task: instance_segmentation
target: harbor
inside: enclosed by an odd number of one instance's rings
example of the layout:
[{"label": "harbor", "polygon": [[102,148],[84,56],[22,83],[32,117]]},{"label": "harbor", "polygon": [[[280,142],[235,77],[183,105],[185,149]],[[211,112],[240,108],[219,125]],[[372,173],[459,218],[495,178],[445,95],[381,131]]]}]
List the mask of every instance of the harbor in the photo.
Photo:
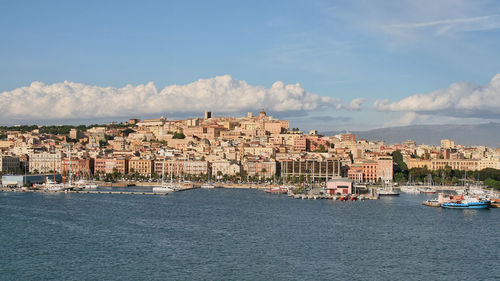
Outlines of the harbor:
[{"label": "harbor", "polygon": [[[498,255],[496,250],[499,212],[476,210],[448,210],[423,206],[421,202],[435,196],[427,194],[402,194],[398,197],[386,197],[379,200],[347,201],[293,199],[285,194],[270,194],[261,189],[222,188],[198,189],[161,196],[148,195],[140,197],[149,187],[136,186],[125,188],[98,188],[103,193],[0,192],[1,222],[4,230],[0,234],[1,244],[3,277],[9,280],[26,280],[35,274],[43,280],[69,280],[77,274],[99,280],[136,279],[147,276],[153,279],[162,279],[168,270],[171,279],[207,279],[211,280],[238,279],[270,280],[277,276],[284,280],[292,273],[298,279],[327,279],[366,280],[375,274],[382,280],[439,280],[445,271],[451,280],[465,275],[476,280],[488,280],[499,274],[496,264]],[[468,250],[462,259],[456,259],[457,249],[456,244]],[[21,271],[14,259],[21,256],[24,262]],[[382,269],[396,265],[404,270],[389,271]],[[201,266],[184,267],[186,259]],[[140,194],[119,194],[121,190],[135,191]],[[485,271],[472,269],[477,267],[492,269]],[[50,267],[54,270],[40,270],[41,266]],[[424,248],[431,244],[435,252]],[[456,225],[462,223],[470,227],[462,228]],[[95,268],[90,276],[88,268]],[[119,191],[110,194],[107,190]]]},{"label": "harbor", "polygon": [[[388,189],[386,185],[378,186],[352,186],[348,185],[346,189],[337,189],[337,185],[332,185],[328,188],[329,184],[313,184],[307,185],[303,184],[299,186],[289,185],[265,184],[255,184],[233,183],[216,182],[209,185],[209,188],[236,189],[253,189],[263,191],[270,194],[281,194],[293,199],[308,200],[329,200],[346,202],[351,201],[377,200],[388,195],[393,196],[398,196],[402,193],[415,194],[415,191],[401,188],[392,188]],[[23,192],[46,193],[89,194],[137,195],[166,195],[176,192],[207,188],[207,184],[202,182],[195,182],[175,183],[175,188],[170,192],[155,192],[155,188],[160,184],[156,182],[132,182],[116,182],[112,183],[104,182],[95,182],[93,188],[72,188],[50,189],[43,189],[23,187],[0,187],[0,192]],[[437,194],[438,198],[425,200],[422,205],[433,207],[441,207],[445,203],[452,203],[461,202],[465,199],[462,194],[465,190],[460,186],[444,186],[433,190],[433,192],[420,191],[417,193],[426,194]],[[500,207],[500,194],[490,190],[474,189],[474,192],[481,194],[488,194],[489,203],[487,207],[496,208]],[[345,180],[341,180],[342,183],[345,184]]]}]

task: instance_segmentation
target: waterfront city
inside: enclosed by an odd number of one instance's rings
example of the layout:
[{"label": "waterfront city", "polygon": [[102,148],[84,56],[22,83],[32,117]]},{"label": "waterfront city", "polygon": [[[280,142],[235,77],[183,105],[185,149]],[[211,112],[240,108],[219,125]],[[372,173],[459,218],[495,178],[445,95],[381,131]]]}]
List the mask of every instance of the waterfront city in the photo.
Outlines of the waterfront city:
[{"label": "waterfront city", "polygon": [[[79,191],[95,189],[99,186],[125,186],[140,185],[157,186],[170,181],[177,191],[201,187],[261,188],[271,193],[283,193],[298,198],[322,198],[352,200],[360,198],[375,199],[385,194],[387,187],[407,192],[435,193],[439,189],[463,194],[472,185],[483,195],[496,202],[498,196],[495,192],[499,184],[500,150],[482,146],[465,147],[447,139],[441,140],[440,146],[418,144],[410,140],[397,144],[388,144],[379,140],[357,139],[354,134],[346,132],[331,136],[320,135],[316,130],[305,132],[289,127],[289,121],[270,117],[263,109],[255,114],[251,112],[241,117],[214,116],[213,112],[207,111],[203,117],[172,120],[163,117],[156,119],[131,119],[127,122],[85,126],[25,126],[4,128],[0,145],[2,152],[0,164],[3,174],[2,183],[4,190],[43,191]],[[455,200],[464,200],[463,196]]]},{"label": "waterfront city", "polygon": [[500,2],[484,0],[446,0],[184,1],[66,1],[2,0],[0,8],[0,281],[28,280],[500,280],[500,36]]}]

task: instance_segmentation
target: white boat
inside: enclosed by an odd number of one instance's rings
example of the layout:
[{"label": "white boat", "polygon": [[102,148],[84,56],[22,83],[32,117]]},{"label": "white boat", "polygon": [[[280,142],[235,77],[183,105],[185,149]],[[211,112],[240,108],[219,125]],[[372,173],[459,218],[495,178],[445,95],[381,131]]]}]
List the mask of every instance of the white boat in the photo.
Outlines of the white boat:
[{"label": "white boat", "polygon": [[73,183],[75,188],[82,189],[94,189],[98,188],[98,185],[96,184],[83,179],[81,179]]},{"label": "white boat", "polygon": [[411,194],[419,194],[421,193],[419,188],[416,186],[409,185],[405,186],[401,186],[400,188],[401,192],[403,192]]},{"label": "white boat", "polygon": [[383,187],[378,189],[377,192],[379,196],[399,196],[400,194],[401,193],[397,192],[394,190],[391,182],[386,183],[384,180]]},{"label": "white boat", "polygon": [[411,175],[410,173],[409,179],[406,185],[400,187],[400,191],[405,193],[414,194],[420,194],[420,190],[418,186],[413,183]]},{"label": "white boat", "polygon": [[205,184],[201,185],[201,188],[210,189],[215,188],[215,185],[214,185],[210,183],[203,183]]},{"label": "white boat", "polygon": [[65,185],[61,183],[57,183],[54,181],[48,178],[47,177],[45,183],[41,184],[35,184],[34,187],[37,188],[44,190],[53,191],[60,191],[65,189],[66,187]]},{"label": "white boat", "polygon": [[175,191],[174,187],[172,185],[168,184],[160,186],[157,187],[153,187],[152,191],[155,193],[170,193]]}]

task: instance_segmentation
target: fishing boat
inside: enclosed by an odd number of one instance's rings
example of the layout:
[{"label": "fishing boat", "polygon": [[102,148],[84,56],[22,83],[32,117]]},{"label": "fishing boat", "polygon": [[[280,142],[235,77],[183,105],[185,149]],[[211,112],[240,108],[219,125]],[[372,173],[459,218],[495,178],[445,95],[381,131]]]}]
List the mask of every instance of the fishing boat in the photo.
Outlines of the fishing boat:
[{"label": "fishing boat", "polygon": [[451,201],[449,202],[445,202],[440,206],[444,208],[463,209],[483,209],[490,208],[491,206],[491,202],[489,199],[481,198],[479,196],[471,194],[470,191],[470,187],[466,187],[464,195],[461,195],[460,199]]}]

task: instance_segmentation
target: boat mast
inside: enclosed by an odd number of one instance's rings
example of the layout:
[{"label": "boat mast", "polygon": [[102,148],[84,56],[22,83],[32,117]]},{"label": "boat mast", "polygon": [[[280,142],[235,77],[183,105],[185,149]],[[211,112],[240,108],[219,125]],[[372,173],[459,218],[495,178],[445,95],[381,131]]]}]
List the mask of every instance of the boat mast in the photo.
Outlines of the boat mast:
[{"label": "boat mast", "polygon": [[68,186],[71,186],[72,174],[71,159],[71,144],[70,144],[68,149],[69,151],[69,177]]},{"label": "boat mast", "polygon": [[169,166],[170,170],[170,182],[172,185],[173,181],[173,164],[171,159],[170,164],[170,168]]},{"label": "boat mast", "polygon": [[165,159],[166,157],[164,153],[163,157],[164,156],[163,160],[162,169],[162,179],[161,177],[162,187],[164,183],[165,164]]}]

